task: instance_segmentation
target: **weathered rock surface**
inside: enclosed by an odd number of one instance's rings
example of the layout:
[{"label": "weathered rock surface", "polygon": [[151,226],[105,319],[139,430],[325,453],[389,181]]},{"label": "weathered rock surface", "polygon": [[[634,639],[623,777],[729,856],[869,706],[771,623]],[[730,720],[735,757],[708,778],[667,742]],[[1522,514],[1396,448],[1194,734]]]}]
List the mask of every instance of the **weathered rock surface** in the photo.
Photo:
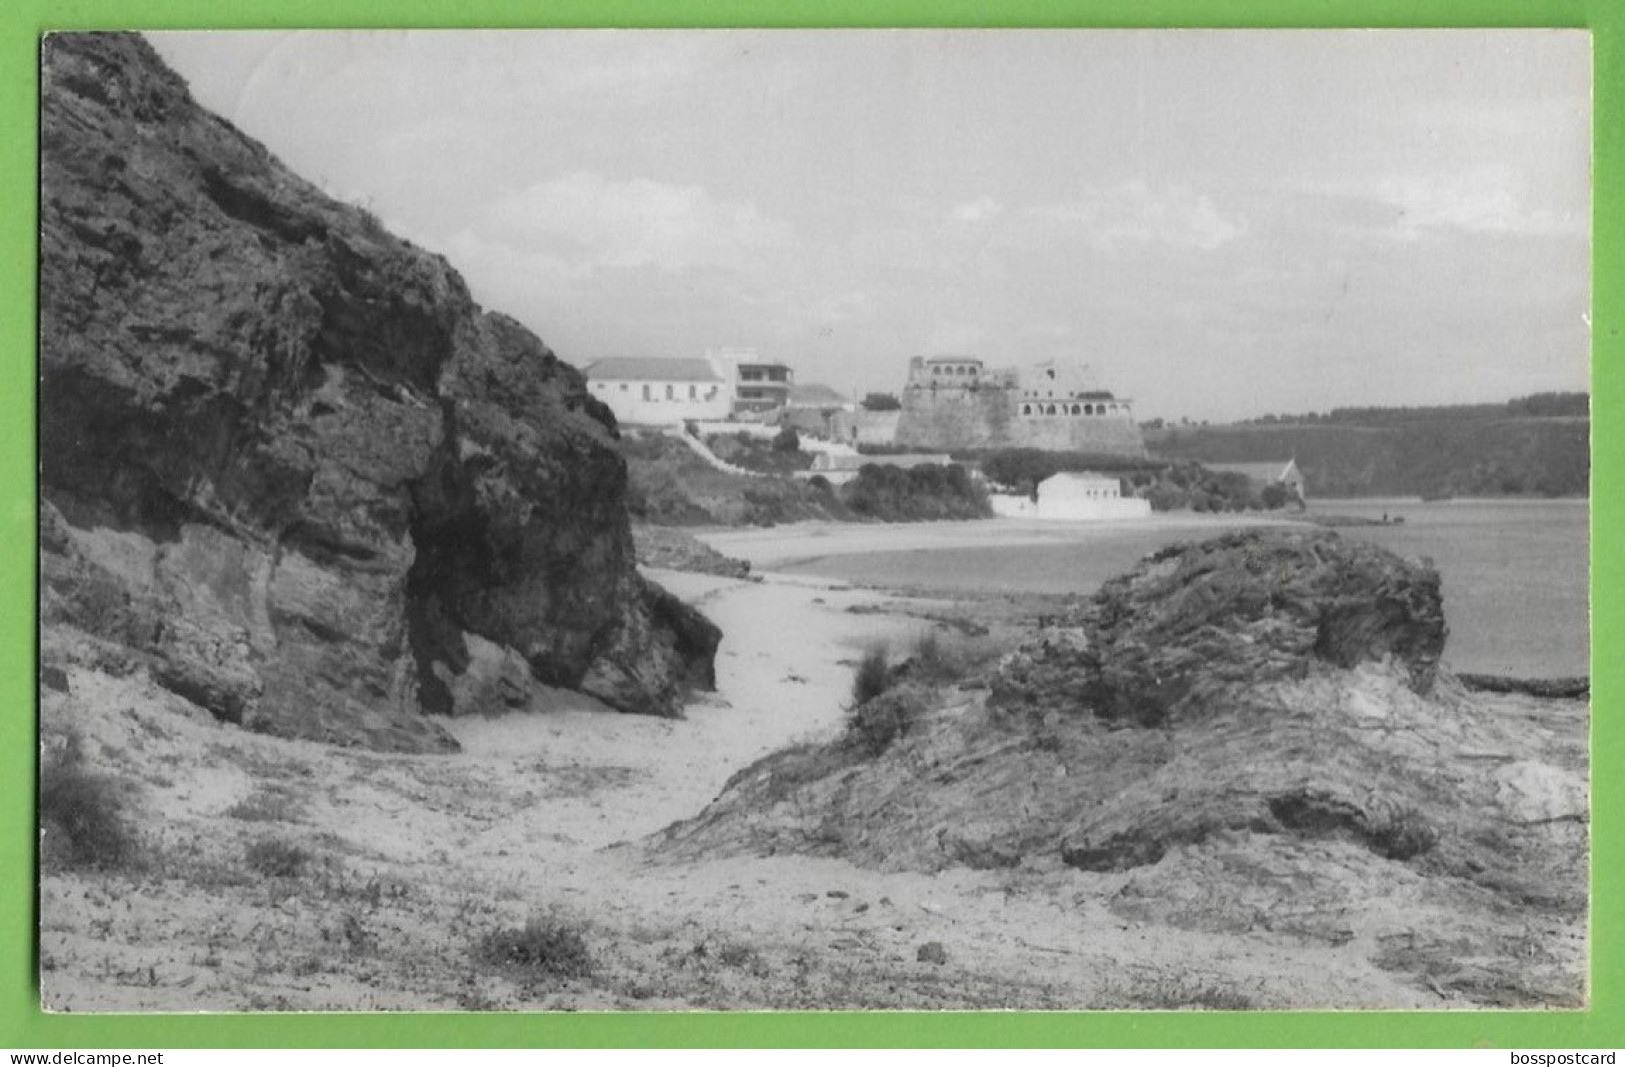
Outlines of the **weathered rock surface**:
[{"label": "weathered rock surface", "polygon": [[995,683],[995,701],[1063,710],[1086,709],[1099,717],[1151,725],[1205,712],[1223,692],[1274,681],[1304,678],[1319,662],[1345,668],[1390,658],[1403,668],[1414,691],[1426,694],[1434,684],[1447,635],[1438,573],[1430,563],[1404,560],[1378,547],[1317,531],[1240,531],[1197,544],[1178,544],[1153,554],[1128,573],[1106,583],[1075,620],[1070,638],[1012,658]]},{"label": "weathered rock surface", "polygon": [[195,106],[181,80],[135,35],[73,34],[48,37],[43,54],[41,133],[41,464],[43,567],[51,618],[126,645],[151,665],[154,677],[225,718],[271,732],[393,748],[442,748],[451,741],[420,712],[458,710],[448,683],[468,667],[467,634],[515,654],[537,683],[582,689],[623,710],[674,715],[688,687],[708,682],[717,629],[636,574],[613,417],[586,393],[582,378],[515,322],[476,307],[460,277],[444,261],[390,235],[365,211],[331,200],[220,119]]},{"label": "weathered rock surface", "polygon": [[644,566],[743,579],[750,577],[751,566],[748,561],[727,556],[679,529],[665,526],[634,525],[633,530],[638,560]]}]

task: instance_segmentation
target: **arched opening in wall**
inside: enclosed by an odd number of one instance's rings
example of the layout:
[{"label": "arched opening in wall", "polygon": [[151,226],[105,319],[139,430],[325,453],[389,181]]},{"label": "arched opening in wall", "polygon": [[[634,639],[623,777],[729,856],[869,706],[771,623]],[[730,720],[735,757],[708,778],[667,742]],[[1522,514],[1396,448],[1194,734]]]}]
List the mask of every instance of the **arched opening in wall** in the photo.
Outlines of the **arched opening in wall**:
[{"label": "arched opening in wall", "polygon": [[1083,408],[1083,413],[1087,415],[1094,415],[1094,405],[1090,404],[1086,404]]},{"label": "arched opening in wall", "polygon": [[1079,405],[1075,404],[1071,406],[1070,413],[1075,416],[1081,414],[1081,409]]},{"label": "arched opening in wall", "polygon": [[1024,403],[1021,407],[1021,414],[1025,416],[1032,414],[1032,405]]},{"label": "arched opening in wall", "polygon": [[1056,406],[1052,404],[1047,406],[1045,413],[1048,415],[1056,415]]}]

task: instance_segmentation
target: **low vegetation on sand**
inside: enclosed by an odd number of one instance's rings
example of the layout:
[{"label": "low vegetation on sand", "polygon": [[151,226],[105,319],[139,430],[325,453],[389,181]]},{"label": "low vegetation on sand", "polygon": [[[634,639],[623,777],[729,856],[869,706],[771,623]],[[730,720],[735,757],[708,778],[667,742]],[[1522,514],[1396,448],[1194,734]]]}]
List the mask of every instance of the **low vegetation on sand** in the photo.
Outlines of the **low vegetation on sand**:
[{"label": "low vegetation on sand", "polygon": [[477,942],[474,955],[479,965],[524,979],[585,977],[593,971],[593,959],[586,940],[577,924],[555,916],[537,915],[528,919],[522,927],[490,931]]},{"label": "low vegetation on sand", "polygon": [[137,838],[127,811],[125,784],[111,776],[91,771],[86,765],[79,736],[71,731],[62,736],[60,747],[41,762],[38,798],[39,823],[44,833],[40,862],[43,868],[73,867],[119,868],[131,863],[137,856]]}]

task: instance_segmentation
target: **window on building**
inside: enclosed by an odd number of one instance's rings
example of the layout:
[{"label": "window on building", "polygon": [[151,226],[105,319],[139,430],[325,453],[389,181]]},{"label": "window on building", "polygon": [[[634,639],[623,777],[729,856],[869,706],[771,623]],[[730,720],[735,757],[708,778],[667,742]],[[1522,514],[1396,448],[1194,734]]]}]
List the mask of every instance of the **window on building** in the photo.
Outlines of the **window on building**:
[{"label": "window on building", "polygon": [[642,385],[642,399],[645,401],[653,401],[652,386],[646,383]]},{"label": "window on building", "polygon": [[696,385],[690,384],[688,388],[688,397],[691,401],[697,399],[698,394]]},{"label": "window on building", "polygon": [[624,382],[620,384],[619,389],[621,392],[625,392],[629,391],[629,384]]},{"label": "window on building", "polygon": [[1030,404],[1024,403],[1021,408],[1021,415],[1032,415],[1032,405]]},{"label": "window on building", "polygon": [[675,386],[671,384],[667,384],[665,387],[665,396],[667,400],[675,400]]}]

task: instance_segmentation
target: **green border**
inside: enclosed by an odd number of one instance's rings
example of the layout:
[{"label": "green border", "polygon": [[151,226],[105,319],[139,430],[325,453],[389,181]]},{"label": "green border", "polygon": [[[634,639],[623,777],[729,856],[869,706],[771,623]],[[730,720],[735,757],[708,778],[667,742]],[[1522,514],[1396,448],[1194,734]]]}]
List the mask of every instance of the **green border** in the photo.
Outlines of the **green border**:
[{"label": "green border", "polygon": [[592,1015],[45,1016],[37,1010],[33,976],[33,828],[35,579],[34,332],[38,35],[51,29],[411,26],[1085,26],[1334,27],[1543,26],[1593,29],[1596,78],[1594,294],[1613,295],[1594,306],[1593,546],[1593,649],[1625,648],[1625,614],[1606,594],[1625,587],[1625,555],[1605,551],[1625,512],[1625,468],[1618,412],[1625,403],[1625,299],[1625,5],[1616,0],[1156,0],[978,2],[911,0],[571,0],[546,4],[495,0],[410,0],[387,6],[361,0],[15,0],[0,13],[0,187],[6,200],[0,230],[0,394],[15,398],[0,428],[0,809],[8,814],[0,838],[0,1047],[314,1047],[1081,1046],[1108,1047],[1610,1047],[1625,1042],[1625,777],[1608,772],[1625,764],[1625,740],[1615,704],[1625,673],[1608,655],[1594,657],[1594,848],[1593,1008],[1577,1013],[1008,1014],[910,1013]]}]

